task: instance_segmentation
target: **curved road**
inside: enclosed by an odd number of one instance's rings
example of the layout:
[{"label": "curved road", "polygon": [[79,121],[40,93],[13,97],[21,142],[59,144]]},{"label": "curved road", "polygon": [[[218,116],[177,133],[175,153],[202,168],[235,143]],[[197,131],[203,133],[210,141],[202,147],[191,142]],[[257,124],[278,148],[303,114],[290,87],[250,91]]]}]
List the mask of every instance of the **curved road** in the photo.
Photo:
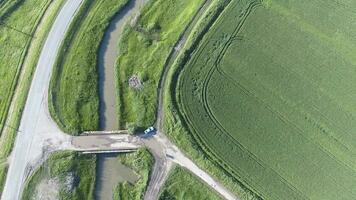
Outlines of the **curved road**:
[{"label": "curved road", "polygon": [[60,144],[54,142],[59,141],[68,141],[67,136],[63,134],[57,126],[51,119],[48,111],[47,98],[47,90],[49,86],[51,74],[56,57],[62,41],[75,13],[82,3],[82,0],[68,0],[63,7],[57,17],[48,35],[48,37],[43,47],[30,88],[25,107],[20,124],[19,130],[12,153],[10,157],[10,164],[3,192],[1,198],[3,200],[15,200],[20,199],[21,194],[26,177],[33,167],[35,167],[37,162],[40,162],[43,156],[42,151],[44,151],[43,147],[47,146],[46,142],[51,143],[51,148],[60,149],[66,148],[68,144],[64,143]]},{"label": "curved road", "polygon": [[[32,82],[27,100],[21,121],[19,130],[10,160],[10,165],[4,189],[1,198],[3,200],[13,200],[20,199],[21,194],[26,179],[30,173],[35,168],[46,159],[48,153],[60,150],[74,150],[71,141],[71,136],[64,134],[58,127],[51,118],[48,109],[47,101],[48,101],[47,95],[51,74],[61,42],[64,38],[67,29],[83,0],[68,0],[61,10],[55,21],[42,50]],[[193,161],[188,158],[174,145],[169,140],[160,130],[160,124],[162,120],[162,101],[159,99],[158,121],[159,131],[154,137],[146,139],[141,138],[144,145],[151,150],[157,161],[154,168],[149,186],[145,195],[145,199],[157,199],[159,194],[160,189],[164,182],[173,163],[176,163],[188,169],[223,197],[230,200],[237,199],[234,195],[221,185],[208,174],[199,168]],[[167,158],[167,154],[172,155],[174,158]],[[162,94],[161,86],[159,94]]]}]

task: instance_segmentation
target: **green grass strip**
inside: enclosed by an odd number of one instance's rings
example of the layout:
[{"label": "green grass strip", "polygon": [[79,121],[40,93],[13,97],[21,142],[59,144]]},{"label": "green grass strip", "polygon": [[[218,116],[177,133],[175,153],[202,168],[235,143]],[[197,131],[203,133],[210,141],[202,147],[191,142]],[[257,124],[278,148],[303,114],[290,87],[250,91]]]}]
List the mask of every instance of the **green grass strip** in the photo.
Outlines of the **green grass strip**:
[{"label": "green grass strip", "polygon": [[[26,184],[22,198],[24,200],[29,200],[38,198],[39,192],[43,192],[39,195],[44,195],[44,193],[48,193],[50,195],[58,195],[56,196],[51,196],[60,199],[83,200],[89,200],[93,199],[94,186],[95,182],[95,165],[96,159],[94,155],[84,155],[79,153],[67,152],[60,152],[52,154],[49,158],[31,177]],[[39,184],[47,184],[52,181],[54,183],[53,188],[43,189],[46,191],[39,189]]]},{"label": "green grass strip", "polygon": [[196,140],[190,132],[187,126],[181,119],[182,117],[177,109],[178,107],[176,95],[176,90],[178,79],[182,69],[189,60],[191,55],[199,44],[200,44],[203,38],[216,21],[229,2],[229,0],[219,0],[211,4],[211,5],[205,14],[197,24],[190,35],[182,52],[178,56],[175,62],[168,73],[168,74],[164,90],[164,129],[166,134],[196,162],[201,167],[212,175],[218,180],[222,182],[226,187],[237,195],[240,199],[259,199],[259,197],[247,188],[217,163],[209,153],[203,149],[204,146],[200,145],[198,140]]},{"label": "green grass strip", "polygon": [[[153,124],[156,116],[157,96],[157,90],[160,78],[162,74],[164,66],[173,46],[178,40],[182,33],[204,1],[205,0],[199,0],[194,1],[188,0],[172,1],[162,0],[151,1],[144,7],[140,16],[136,22],[127,26],[119,45],[120,47],[119,51],[120,55],[117,62],[118,80],[118,89],[119,123],[121,127],[126,127],[131,124],[135,124],[138,127],[146,127]],[[134,75],[138,76],[143,85],[142,89],[134,89],[129,87],[128,80]]]},{"label": "green grass strip", "polygon": [[180,167],[175,167],[171,172],[162,190],[159,200],[195,200],[199,199],[210,200],[221,200],[222,198],[218,196],[215,192],[211,190],[210,186],[208,186],[201,182],[198,178],[191,174],[187,170]]},{"label": "green grass strip", "polygon": [[[40,52],[45,40],[48,33],[56,15],[64,1],[65,0],[56,1],[48,7],[45,14],[40,14],[42,15],[41,20],[38,21],[38,25],[36,25],[36,30],[33,34],[34,36],[31,40],[29,45],[26,47],[28,50],[25,57],[19,73],[18,83],[16,85],[16,91],[14,88],[14,93],[9,110],[5,123],[6,124],[3,128],[0,140],[0,159],[7,159],[7,157],[11,151],[16,136],[20,121],[22,112],[30,86],[32,75],[35,69]],[[6,177],[7,165],[0,165],[0,191],[2,191]],[[14,37],[21,37],[18,33],[14,33],[9,35],[10,38],[14,34]],[[10,15],[7,19],[15,22],[17,20],[12,20]],[[17,13],[21,11],[21,7],[17,7],[20,11],[16,11]],[[22,20],[20,17],[18,20]],[[10,43],[6,45],[10,45]]]},{"label": "green grass strip", "polygon": [[154,158],[147,149],[139,149],[137,152],[124,154],[120,154],[118,157],[118,161],[119,161],[126,166],[134,170],[139,176],[139,180],[134,184],[130,184],[129,182],[119,183],[116,188],[114,194],[114,199],[127,200],[142,200],[149,182],[149,179],[154,162]]},{"label": "green grass strip", "polygon": [[97,130],[99,125],[99,103],[98,82],[97,55],[101,40],[112,18],[118,12],[127,4],[128,0],[112,0],[102,1],[86,0],[74,20],[62,45],[52,77],[50,86],[49,105],[52,116],[63,130],[69,133],[75,134],[85,130]]}]

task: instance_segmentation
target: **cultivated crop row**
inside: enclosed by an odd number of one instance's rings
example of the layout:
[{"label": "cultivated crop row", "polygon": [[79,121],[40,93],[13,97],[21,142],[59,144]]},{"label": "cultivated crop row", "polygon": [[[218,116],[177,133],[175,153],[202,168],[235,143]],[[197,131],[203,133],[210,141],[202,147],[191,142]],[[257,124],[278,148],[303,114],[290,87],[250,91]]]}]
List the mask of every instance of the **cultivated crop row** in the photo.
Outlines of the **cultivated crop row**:
[{"label": "cultivated crop row", "polygon": [[[350,71],[354,66],[347,54],[342,54],[344,49],[325,36],[329,33],[323,29],[324,24],[318,25],[315,18],[301,20],[287,4],[277,1],[265,1],[262,5],[251,1],[233,1],[223,16],[210,31],[182,73],[178,89],[180,110],[194,137],[211,157],[239,180],[249,186],[263,198],[272,199],[306,199],[310,198],[333,199],[337,198],[350,199],[355,195],[356,170],[355,165],[355,145],[353,101],[350,91],[354,72]],[[316,10],[317,2],[310,2],[308,5]],[[297,10],[303,5],[298,1],[295,6]],[[324,9],[328,10],[332,2],[328,2]],[[320,53],[314,49],[318,48],[325,53]],[[339,26],[343,29],[348,33],[347,27]],[[325,54],[334,58],[327,58]]]}]

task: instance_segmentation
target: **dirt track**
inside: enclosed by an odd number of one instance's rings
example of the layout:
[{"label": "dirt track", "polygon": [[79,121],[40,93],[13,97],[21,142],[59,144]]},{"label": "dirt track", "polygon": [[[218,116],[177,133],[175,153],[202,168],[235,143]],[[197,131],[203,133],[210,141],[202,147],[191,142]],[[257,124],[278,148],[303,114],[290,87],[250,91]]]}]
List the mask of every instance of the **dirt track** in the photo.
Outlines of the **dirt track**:
[{"label": "dirt track", "polygon": [[[74,14],[81,4],[82,0],[68,0],[60,12],[55,21],[42,50],[27,100],[24,112],[21,120],[20,131],[17,137],[11,157],[9,170],[1,200],[15,200],[20,198],[24,183],[30,171],[40,164],[45,159],[43,152],[50,152],[67,149],[74,149],[71,145],[71,137],[63,133],[52,120],[48,111],[47,99],[47,95],[52,69],[62,40]],[[161,188],[173,163],[176,163],[188,169],[223,197],[227,199],[237,199],[236,197],[205,172],[198,167],[175,146],[169,140],[161,131],[161,125],[163,114],[163,86],[168,70],[166,67],[159,89],[159,102],[157,118],[158,133],[153,138],[145,139],[142,141],[152,152],[155,157],[156,162],[145,198],[150,200],[157,199]],[[177,45],[181,45],[185,43],[186,37],[189,32],[189,27],[183,35]],[[177,52],[173,51],[173,55],[171,55],[167,65],[174,60]],[[167,154],[174,156],[171,158],[167,158]],[[204,12],[203,8],[200,12]]]},{"label": "dirt track", "polygon": [[[232,200],[237,198],[208,174],[202,170],[191,160],[187,157],[172,143],[169,140],[162,131],[162,125],[164,114],[163,99],[164,87],[169,69],[173,64],[179,54],[180,49],[186,44],[187,38],[198,21],[212,2],[211,0],[207,0],[195,16],[176,43],[169,56],[166,62],[162,76],[159,84],[158,93],[158,102],[156,126],[159,134],[155,135],[154,141],[145,142],[146,146],[154,153],[156,159],[158,159],[154,167],[151,178],[145,197],[146,200],[158,199],[159,192],[165,181],[166,180],[173,163],[175,163],[187,169],[195,175],[226,199]],[[174,157],[168,159],[167,154]]]}]

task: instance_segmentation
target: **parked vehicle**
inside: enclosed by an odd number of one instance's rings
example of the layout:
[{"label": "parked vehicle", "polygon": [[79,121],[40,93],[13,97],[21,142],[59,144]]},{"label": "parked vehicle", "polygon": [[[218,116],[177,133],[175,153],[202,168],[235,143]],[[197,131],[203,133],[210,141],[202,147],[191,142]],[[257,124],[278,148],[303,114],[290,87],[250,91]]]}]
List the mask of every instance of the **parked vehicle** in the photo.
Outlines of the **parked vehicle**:
[{"label": "parked vehicle", "polygon": [[157,130],[155,129],[157,128],[155,128],[151,126],[152,127],[147,128],[144,132],[145,135],[150,134],[155,134]]},{"label": "parked vehicle", "polygon": [[174,156],[170,155],[171,154],[166,154],[167,157],[171,159],[174,159]]}]

